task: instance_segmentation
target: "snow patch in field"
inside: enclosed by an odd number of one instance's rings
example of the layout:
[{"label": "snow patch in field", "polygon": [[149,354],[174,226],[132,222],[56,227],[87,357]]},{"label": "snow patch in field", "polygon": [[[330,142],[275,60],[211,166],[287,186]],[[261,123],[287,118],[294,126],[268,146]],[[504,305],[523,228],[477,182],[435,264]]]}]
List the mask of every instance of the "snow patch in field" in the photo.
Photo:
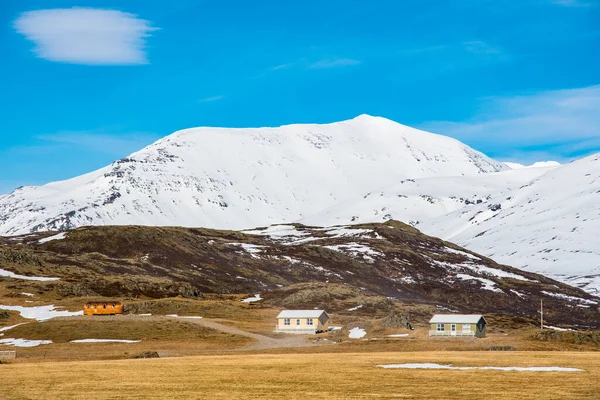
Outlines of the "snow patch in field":
[{"label": "snow patch in field", "polygon": [[47,277],[42,277],[26,276],[13,273],[13,272],[2,269],[0,269],[0,277],[6,277],[16,279],[26,280],[37,281],[55,281],[60,279],[61,278]]},{"label": "snow patch in field", "polygon": [[0,305],[0,310],[14,311],[18,311],[23,318],[30,319],[35,319],[38,321],[45,321],[53,318],[60,317],[67,317],[74,316],[83,315],[83,311],[71,312],[57,309],[62,307],[57,307],[53,305],[41,306],[34,307],[12,306]]},{"label": "snow patch in field", "polygon": [[496,283],[490,280],[484,278],[469,276],[471,275],[462,274],[458,274],[457,273],[456,278],[463,280],[473,280],[481,282],[483,285],[483,289],[499,293],[503,293],[503,291],[496,287]]},{"label": "snow patch in field", "polygon": [[550,329],[558,331],[576,331],[573,329],[566,328],[554,327],[556,326],[543,325],[544,328]]},{"label": "snow patch in field", "polygon": [[198,316],[179,316],[176,314],[172,314],[168,315],[165,316],[169,317],[177,318],[188,319],[201,319],[204,317]]},{"label": "snow patch in field", "polygon": [[347,309],[347,311],[355,311],[363,307],[363,305],[358,305],[358,306],[351,308]]},{"label": "snow patch in field", "polygon": [[229,245],[242,247],[241,248],[249,253],[254,257],[256,257],[254,254],[263,252],[260,250],[266,246],[244,243],[228,243]]},{"label": "snow patch in field", "polygon": [[354,256],[358,255],[362,255],[362,257],[369,261],[374,261],[373,257],[376,256],[382,257],[385,255],[365,245],[357,243],[348,243],[346,244],[323,246],[325,248],[343,253],[349,253]]},{"label": "snow patch in field", "polygon": [[334,237],[332,238],[351,237],[358,236],[373,233],[373,230],[367,229],[359,229],[344,227],[338,227],[340,228],[332,229],[329,228],[324,232],[328,235]]},{"label": "snow patch in field", "polygon": [[146,313],[144,314],[136,314],[137,316],[144,317],[148,317],[153,315],[150,313]]},{"label": "snow patch in field", "polygon": [[22,339],[8,338],[6,339],[0,339],[0,344],[17,347],[36,347],[40,345],[50,344],[53,343],[52,340],[32,340]]},{"label": "snow patch in field", "polygon": [[391,335],[387,335],[387,337],[393,337],[391,338],[398,337],[407,337],[410,335],[408,334],[389,334]]},{"label": "snow patch in field", "polygon": [[19,294],[29,297],[33,297],[36,295],[31,293],[26,292],[22,292]]},{"label": "snow patch in field", "polygon": [[349,338],[356,339],[360,339],[364,337],[367,333],[365,330],[357,327],[355,327],[349,331]]},{"label": "snow patch in field", "polygon": [[481,261],[481,258],[475,256],[469,253],[451,248],[449,247],[445,247],[444,250],[445,252],[450,253],[457,254],[463,256],[472,260]]},{"label": "snow patch in field", "polygon": [[142,341],[140,340],[130,340],[108,339],[81,339],[79,340],[73,340],[69,342],[72,343],[138,343]]},{"label": "snow patch in field", "polygon": [[246,303],[250,303],[255,302],[262,300],[261,295],[259,294],[255,294],[255,296],[247,298],[242,300],[242,302]]},{"label": "snow patch in field", "polygon": [[547,366],[535,367],[496,367],[492,366],[476,367],[461,367],[450,365],[444,365],[433,363],[409,363],[405,364],[396,364],[378,365],[378,367],[389,369],[434,369],[457,370],[487,370],[510,371],[521,371],[544,372],[582,372],[583,370],[575,368],[569,368],[552,366],[546,367]]},{"label": "snow patch in field", "polygon": [[564,294],[545,291],[541,291],[543,294],[564,300],[569,301],[573,301],[582,303],[586,304],[590,304],[595,305],[599,303],[596,301],[581,298],[567,295]]},{"label": "snow patch in field", "polygon": [[4,332],[19,326],[21,325],[28,324],[28,322],[23,322],[25,323],[21,323],[14,325],[1,328],[0,327],[0,332]]},{"label": "snow patch in field", "polygon": [[43,244],[52,241],[57,240],[61,240],[66,238],[66,232],[61,232],[61,233],[42,239],[41,238],[38,242],[38,244]]}]

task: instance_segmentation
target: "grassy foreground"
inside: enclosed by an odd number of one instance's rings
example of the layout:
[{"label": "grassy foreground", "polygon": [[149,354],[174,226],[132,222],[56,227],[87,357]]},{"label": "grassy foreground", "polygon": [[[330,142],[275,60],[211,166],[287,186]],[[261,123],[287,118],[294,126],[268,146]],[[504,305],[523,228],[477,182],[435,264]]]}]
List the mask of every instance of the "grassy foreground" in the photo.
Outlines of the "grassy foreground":
[{"label": "grassy foreground", "polygon": [[[600,388],[600,358],[597,353],[569,352],[423,352],[419,353],[373,353],[236,355],[157,359],[0,365],[0,399],[19,399],[49,398],[56,399],[141,399],[156,398],[173,399],[290,398],[324,397],[332,399],[367,398],[440,399],[488,398],[493,399],[597,399]],[[585,372],[514,372],[492,371],[418,370],[385,370],[376,366],[380,364],[426,362],[464,366],[555,366],[580,368]]]}]

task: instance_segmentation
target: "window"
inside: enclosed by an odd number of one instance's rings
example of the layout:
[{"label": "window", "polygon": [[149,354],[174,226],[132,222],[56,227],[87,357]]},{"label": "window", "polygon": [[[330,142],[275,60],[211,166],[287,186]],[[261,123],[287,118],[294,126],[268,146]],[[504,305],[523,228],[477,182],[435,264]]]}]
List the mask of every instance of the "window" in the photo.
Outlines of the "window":
[{"label": "window", "polygon": [[296,319],[296,325],[299,326],[300,324],[300,319]]},{"label": "window", "polygon": [[311,325],[312,327],[313,323],[313,319],[312,318],[308,318],[307,321],[307,325]]},{"label": "window", "polygon": [[456,324],[451,324],[451,330],[452,332],[456,332]]},{"label": "window", "polygon": [[471,324],[463,324],[462,327],[462,331],[465,332],[470,332],[471,330]]},{"label": "window", "polygon": [[91,305],[89,304],[87,304],[87,308],[90,309],[91,307]]},{"label": "window", "polygon": [[113,302],[112,306],[113,310],[115,308],[115,304]]},{"label": "window", "polygon": [[444,330],[444,324],[437,324],[437,331],[439,332],[443,332]]},{"label": "window", "polygon": [[290,320],[289,318],[285,318],[284,321],[284,325],[285,325],[289,326],[290,324]]},{"label": "window", "polygon": [[94,304],[94,308],[96,309],[97,308],[97,304]]},{"label": "window", "polygon": [[103,308],[106,309],[106,304],[103,304]]}]

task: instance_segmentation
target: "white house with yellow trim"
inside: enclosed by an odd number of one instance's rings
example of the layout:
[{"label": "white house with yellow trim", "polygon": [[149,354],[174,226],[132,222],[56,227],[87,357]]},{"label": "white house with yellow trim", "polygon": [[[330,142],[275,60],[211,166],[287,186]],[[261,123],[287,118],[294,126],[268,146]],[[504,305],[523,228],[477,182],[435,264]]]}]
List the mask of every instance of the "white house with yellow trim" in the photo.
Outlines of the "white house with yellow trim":
[{"label": "white house with yellow trim", "polygon": [[330,317],[325,310],[282,310],[277,317],[276,332],[286,333],[309,334],[315,334],[319,332],[323,332],[328,330],[328,322]]},{"label": "white house with yellow trim", "polygon": [[455,337],[473,337],[482,338],[486,336],[486,327],[487,323],[483,315],[477,314],[472,314],[468,315],[462,314],[435,314],[429,322],[430,326],[429,337],[446,337],[450,338]]}]

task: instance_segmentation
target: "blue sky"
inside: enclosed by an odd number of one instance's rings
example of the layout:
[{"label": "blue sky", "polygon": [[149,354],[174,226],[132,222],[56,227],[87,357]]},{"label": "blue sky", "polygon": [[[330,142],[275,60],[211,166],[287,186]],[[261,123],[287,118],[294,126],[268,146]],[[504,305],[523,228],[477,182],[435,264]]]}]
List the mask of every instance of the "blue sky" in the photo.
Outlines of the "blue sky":
[{"label": "blue sky", "polygon": [[323,123],[351,118],[364,113],[386,117],[401,123],[453,136],[497,159],[528,162],[545,159],[569,160],[600,150],[600,0],[407,0],[306,0],[299,2],[272,0],[171,1],[135,0],[121,1],[3,0],[0,9],[0,116],[0,194],[20,186],[64,179],[99,168],[179,129],[197,126],[269,126],[307,122]]}]

